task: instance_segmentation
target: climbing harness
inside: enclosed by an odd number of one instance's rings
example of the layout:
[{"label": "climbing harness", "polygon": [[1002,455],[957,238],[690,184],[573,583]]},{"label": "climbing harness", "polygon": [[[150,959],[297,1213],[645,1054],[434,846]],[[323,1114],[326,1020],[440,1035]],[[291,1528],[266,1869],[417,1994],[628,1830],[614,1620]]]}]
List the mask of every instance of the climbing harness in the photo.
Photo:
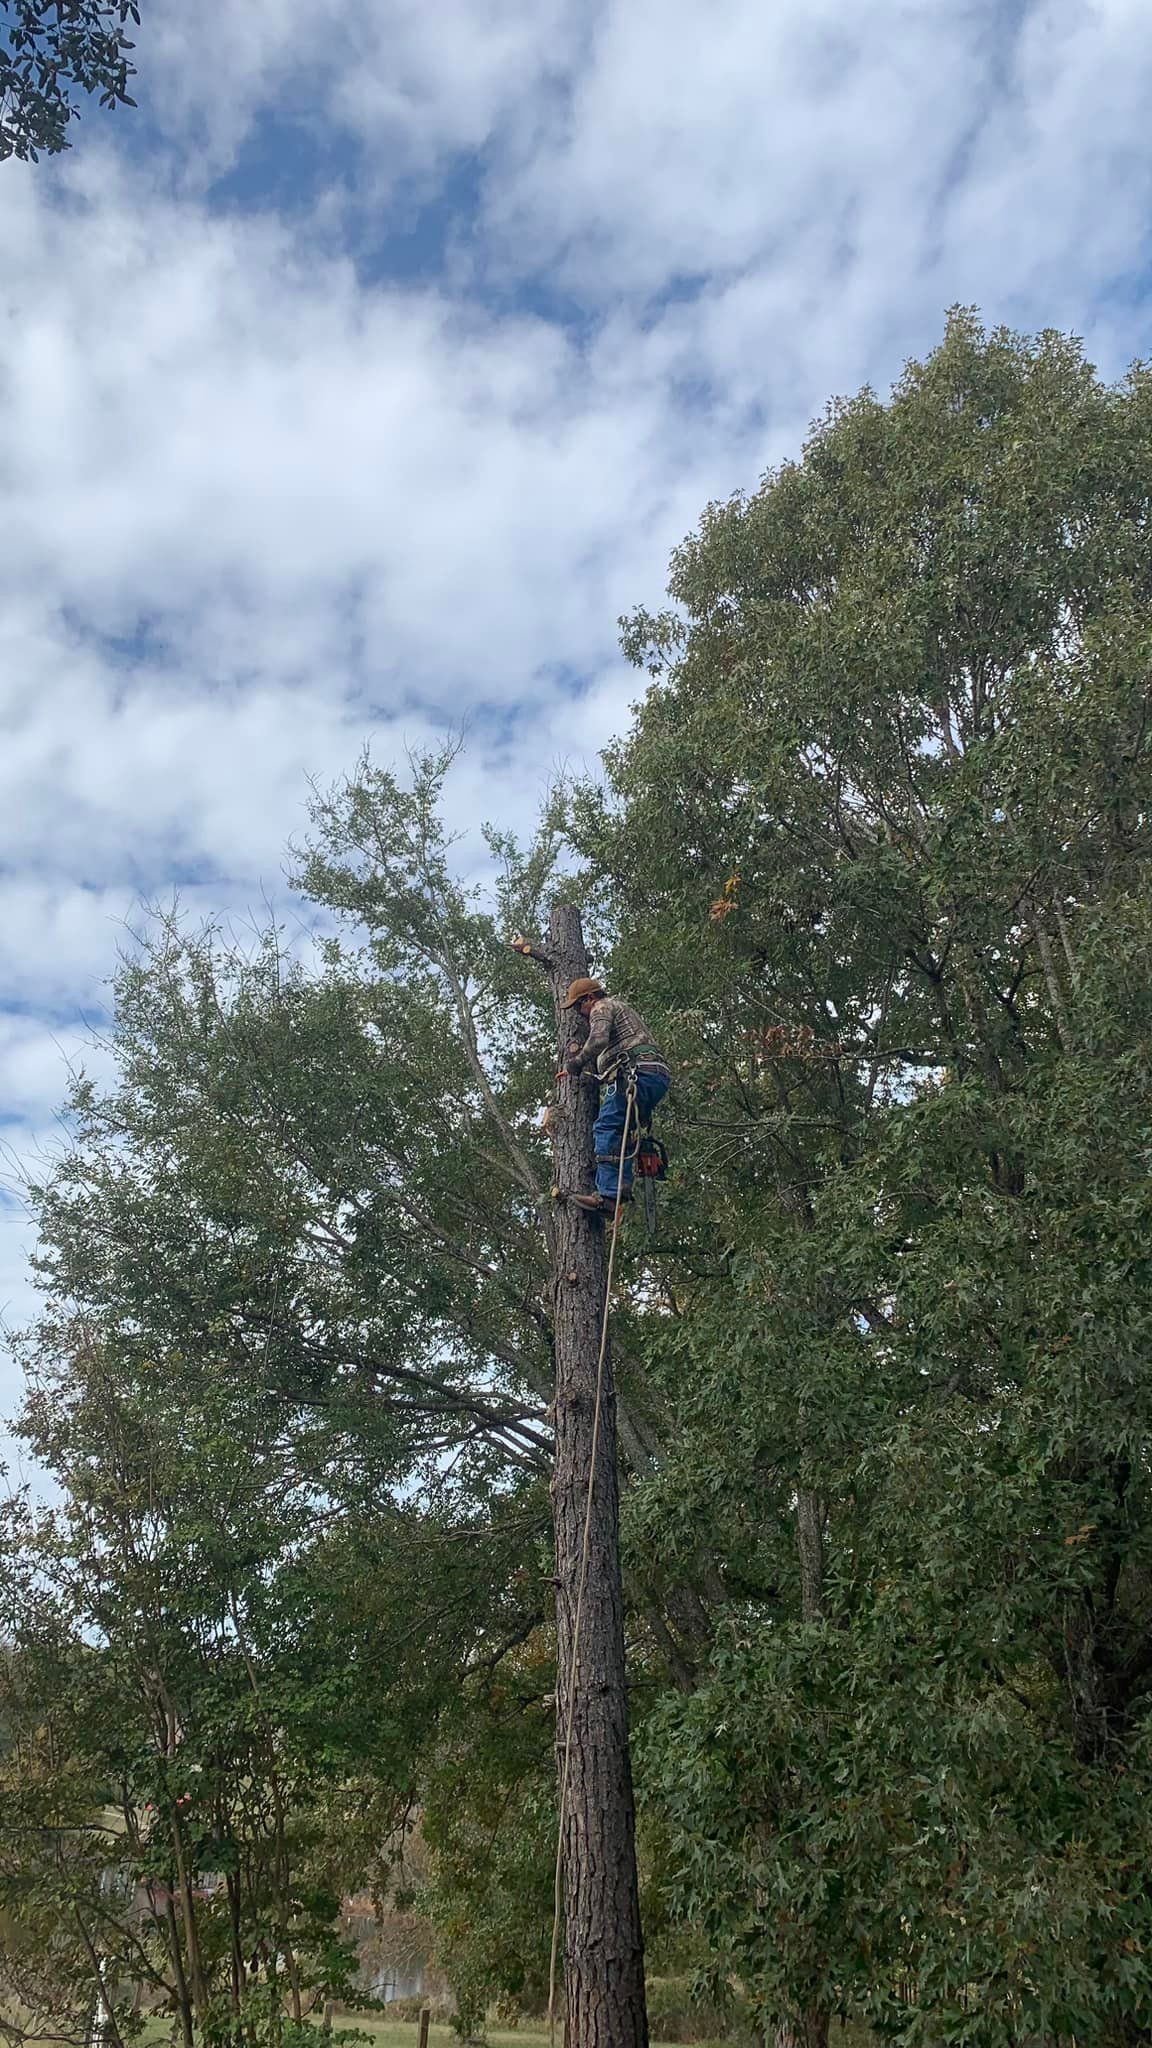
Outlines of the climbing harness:
[{"label": "climbing harness", "polygon": [[562,1905],[564,1835],[575,1710],[575,1680],[584,1596],[588,1568],[596,1459],[600,1430],[604,1376],[614,1263],[623,1195],[627,1141],[636,1106],[635,1073],[629,1075],[624,1128],[621,1137],[618,1179],[613,1217],[598,1359],[591,1448],[585,1508],[580,1570],[567,1677],[568,1708],[560,1788],[554,1891],[554,1909],[549,1974],[548,2023],[550,2048],[555,2048],[555,1998]]},{"label": "climbing harness", "polygon": [[[636,1108],[638,1065],[633,1056],[626,1056],[621,1063],[627,1082],[628,1105],[620,1153],[596,1154],[596,1166],[633,1163],[635,1176],[640,1180],[646,1230],[649,1238],[655,1238],[658,1228],[657,1183],[666,1179],[669,1162],[666,1147],[652,1133],[652,1111],[641,1118]],[[622,1202],[631,1198],[629,1193],[619,1188],[615,1207],[617,1217]],[[567,1079],[578,1081],[581,1077],[570,1075],[566,1069],[559,1069],[556,1076],[557,1081]],[[628,1143],[629,1126],[634,1126],[634,1135]],[[553,1188],[553,1198],[559,1198],[560,1190]]]}]

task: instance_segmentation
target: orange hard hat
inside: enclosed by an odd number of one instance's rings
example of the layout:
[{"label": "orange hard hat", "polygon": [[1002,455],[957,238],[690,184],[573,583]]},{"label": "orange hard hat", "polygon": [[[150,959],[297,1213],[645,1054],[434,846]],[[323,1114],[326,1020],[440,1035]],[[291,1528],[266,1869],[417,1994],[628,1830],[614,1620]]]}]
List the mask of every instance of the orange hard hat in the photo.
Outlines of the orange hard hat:
[{"label": "orange hard hat", "polygon": [[586,997],[603,997],[606,993],[604,986],[597,979],[590,977],[578,977],[570,983],[565,997],[564,1008],[569,1009],[575,1006]]}]

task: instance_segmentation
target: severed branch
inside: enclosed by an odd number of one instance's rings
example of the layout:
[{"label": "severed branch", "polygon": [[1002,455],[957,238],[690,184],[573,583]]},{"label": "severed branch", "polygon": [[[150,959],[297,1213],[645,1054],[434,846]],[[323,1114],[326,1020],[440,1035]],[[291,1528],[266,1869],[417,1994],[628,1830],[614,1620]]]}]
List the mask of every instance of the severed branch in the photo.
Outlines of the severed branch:
[{"label": "severed branch", "polygon": [[554,963],[551,957],[521,935],[517,935],[508,942],[511,948],[524,957],[537,961],[548,970],[554,972]]}]

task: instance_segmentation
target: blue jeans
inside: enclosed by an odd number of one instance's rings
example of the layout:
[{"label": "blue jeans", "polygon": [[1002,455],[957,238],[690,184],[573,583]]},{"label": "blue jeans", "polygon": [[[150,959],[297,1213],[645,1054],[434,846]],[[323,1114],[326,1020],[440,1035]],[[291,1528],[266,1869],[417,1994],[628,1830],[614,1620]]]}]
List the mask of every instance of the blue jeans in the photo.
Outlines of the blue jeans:
[{"label": "blue jeans", "polygon": [[[597,1191],[615,1202],[619,1177],[620,1143],[624,1130],[627,1111],[627,1079],[622,1073],[604,1097],[594,1128]],[[634,1152],[641,1124],[667,1093],[671,1077],[664,1071],[640,1068],[636,1077],[636,1102],[628,1133],[627,1153]],[[623,1189],[626,1195],[632,1190],[633,1160],[630,1155],[624,1162]]]}]

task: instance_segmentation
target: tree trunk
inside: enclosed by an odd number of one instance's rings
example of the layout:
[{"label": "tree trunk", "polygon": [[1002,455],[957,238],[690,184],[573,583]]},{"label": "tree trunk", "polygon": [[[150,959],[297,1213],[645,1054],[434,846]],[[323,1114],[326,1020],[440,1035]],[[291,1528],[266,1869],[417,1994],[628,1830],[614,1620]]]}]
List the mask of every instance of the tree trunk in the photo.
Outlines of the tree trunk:
[{"label": "tree trunk", "polygon": [[165,1889],[165,1918],[175,1983],[175,2000],[185,2048],[194,2048],[193,2010],[183,1960],[170,1878]]},{"label": "tree trunk", "polygon": [[1034,917],[1034,929],[1045,982],[1051,1004],[1058,1039],[1064,1054],[1071,1055],[1075,1052],[1074,1038],[1053,958],[1048,934],[1040,916],[1037,912]]},{"label": "tree trunk", "polygon": [[[800,1569],[802,1618],[806,1622],[818,1622],[824,1615],[824,1508],[819,1496],[813,1489],[801,1485],[797,1494],[796,1529]],[[828,2048],[830,2015],[827,2009],[811,2006],[800,2013],[786,2016],[778,2022],[774,2048]]]},{"label": "tree trunk", "polygon": [[[231,1995],[233,2012],[238,2016],[242,2008],[245,1983],[245,1972],[242,1945],[240,1878],[238,1871],[228,1871],[226,1875],[226,1886],[229,1910],[229,1929],[231,1953]],[[222,1837],[226,1831],[227,1821],[223,1817],[218,1823]]]},{"label": "tree trunk", "polygon": [[774,2048],[828,2048],[830,2016],[826,2009],[812,2008],[802,2014],[785,2017],[777,2025]]},{"label": "tree trunk", "polygon": [[202,2019],[207,2009],[208,1995],[201,1954],[192,1885],[192,1876],[185,1853],[179,1809],[173,1800],[171,1810],[171,1835],[187,1950],[187,1970],[193,2005],[198,2019]]},{"label": "tree trunk", "polygon": [[98,2043],[110,2038],[114,2048],[125,2048],[106,1990],[104,1965],[96,1950],[79,1910],[76,1910],[76,1922],[93,1969],[96,1990],[93,2020],[90,2031],[92,2040]]},{"label": "tree trunk", "polygon": [[[562,1828],[565,1980],[568,2048],[647,2048],[647,2024],[627,1717],[622,1588],[619,1556],[616,1403],[610,1358],[605,1359],[586,1571],[578,1642],[573,1650],[596,1402],[597,1368],[607,1276],[607,1224],[567,1202],[556,1203],[552,1232],[556,1377],[553,1497],[557,1582],[557,1737],[560,1774],[571,1712],[571,1749]],[[592,1086],[564,1080],[554,1124],[555,1183],[568,1193],[593,1187],[593,1126],[597,1097]],[[552,915],[549,940],[550,969],[557,1001],[561,1068],[574,1021],[558,1009],[568,981],[589,971],[578,910],[559,905]]]},{"label": "tree trunk", "polygon": [[800,1487],[797,1496],[796,1525],[801,1584],[801,1611],[804,1622],[817,1621],[822,1617],[824,1604],[823,1507],[817,1494],[810,1488]]}]

